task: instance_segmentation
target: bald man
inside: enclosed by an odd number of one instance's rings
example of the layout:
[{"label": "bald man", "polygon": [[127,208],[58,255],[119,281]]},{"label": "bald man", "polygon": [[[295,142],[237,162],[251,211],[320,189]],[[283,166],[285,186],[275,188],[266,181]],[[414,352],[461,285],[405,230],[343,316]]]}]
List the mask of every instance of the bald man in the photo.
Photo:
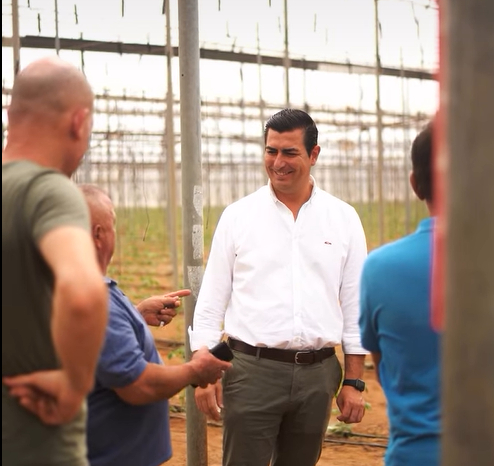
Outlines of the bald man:
[{"label": "bald man", "polygon": [[107,319],[107,290],[102,280],[90,234],[89,212],[79,189],[69,180],[87,149],[92,126],[93,94],[83,74],[74,67],[56,58],[44,58],[29,64],[15,79],[8,114],[8,138],[2,158],[2,460],[9,465],[87,466],[85,433],[86,413],[85,398],[93,385],[96,363],[102,345]]},{"label": "bald man", "polygon": [[[97,367],[95,386],[88,399],[88,454],[91,466],[157,466],[171,458],[168,399],[190,384],[206,386],[210,383],[215,383],[231,365],[212,356],[206,347],[199,349],[191,361],[178,365],[164,365],[155,346],[153,336],[146,324],[144,315],[146,308],[158,318],[163,319],[154,305],[157,300],[162,303],[161,309],[168,304],[179,305],[178,297],[189,295],[189,290],[180,290],[162,298],[154,297],[141,303],[137,310],[112,279],[106,278],[110,296],[109,319],[105,341]],[[112,202],[105,192],[93,185],[80,185],[89,206],[92,226],[92,233],[102,274],[106,276],[115,247],[115,214]]]}]

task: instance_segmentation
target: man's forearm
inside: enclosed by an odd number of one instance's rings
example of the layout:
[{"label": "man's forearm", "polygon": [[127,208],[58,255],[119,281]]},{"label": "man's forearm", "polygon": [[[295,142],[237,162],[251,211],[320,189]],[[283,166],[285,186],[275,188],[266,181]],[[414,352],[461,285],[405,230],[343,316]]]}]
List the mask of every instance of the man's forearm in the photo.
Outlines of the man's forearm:
[{"label": "man's forearm", "polygon": [[355,354],[345,354],[344,359],[344,367],[345,371],[344,372],[344,378],[351,379],[358,379],[363,377],[364,369],[365,355]]},{"label": "man's forearm", "polygon": [[207,348],[203,347],[195,353],[191,360],[185,364],[167,366],[148,362],[139,377],[132,383],[124,387],[114,389],[118,396],[124,401],[130,404],[139,405],[170,398],[188,385],[196,385],[204,387],[208,384],[213,384],[222,376],[224,371],[231,367],[231,363],[221,360],[210,353]]},{"label": "man's forearm", "polygon": [[171,398],[186,386],[195,383],[195,372],[189,363],[168,366],[151,363],[148,363],[143,372],[135,382],[125,387],[115,389],[115,391],[121,399],[127,403],[134,405],[141,405]]},{"label": "man's forearm", "polygon": [[61,282],[55,283],[52,331],[55,348],[63,369],[67,374],[72,388],[78,392],[87,393],[92,387],[94,383],[94,373],[106,330],[107,318],[107,288],[100,276],[82,283],[73,284]]},{"label": "man's forearm", "polygon": [[62,226],[49,231],[39,240],[39,250],[52,271],[54,278],[53,305],[51,328],[54,347],[61,364],[61,368],[66,375],[71,389],[85,395],[94,385],[94,372],[105,333],[108,315],[107,310],[108,303],[107,288],[102,277],[102,272],[97,262],[93,243],[88,233],[79,227]]}]

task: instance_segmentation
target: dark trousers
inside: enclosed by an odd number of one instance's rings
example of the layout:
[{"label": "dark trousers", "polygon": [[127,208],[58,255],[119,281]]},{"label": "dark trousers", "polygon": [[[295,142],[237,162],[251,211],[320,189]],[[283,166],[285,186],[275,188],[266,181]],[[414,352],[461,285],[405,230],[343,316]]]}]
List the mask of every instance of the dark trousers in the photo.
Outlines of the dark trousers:
[{"label": "dark trousers", "polygon": [[332,401],[341,382],[342,372],[341,365],[335,355],[321,362],[310,365],[299,365],[262,359],[235,351],[234,367],[226,372],[223,381],[224,406],[223,417],[224,430],[223,443],[223,466],[268,466],[272,460],[272,466],[315,466],[320,456],[324,437],[330,416]]}]

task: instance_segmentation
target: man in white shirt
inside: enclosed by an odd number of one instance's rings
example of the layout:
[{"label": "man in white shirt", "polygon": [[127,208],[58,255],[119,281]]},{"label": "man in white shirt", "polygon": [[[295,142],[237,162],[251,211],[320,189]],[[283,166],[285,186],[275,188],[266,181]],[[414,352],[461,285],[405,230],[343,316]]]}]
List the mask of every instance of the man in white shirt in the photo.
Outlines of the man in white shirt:
[{"label": "man in white shirt", "polygon": [[361,392],[365,386],[361,379],[366,351],[361,346],[358,322],[360,273],[366,254],[366,240],[358,214],[351,206],[318,188],[310,172],[321,152],[317,142],[318,130],[312,118],[301,110],[285,109],[272,116],[266,124],[264,164],[269,178],[268,185],[227,207],[218,223],[199,295],[190,336],[193,352],[204,345],[211,347],[226,336],[235,356],[233,367],[224,376],[223,381],[196,391],[196,402],[201,411],[217,421],[224,414],[223,466],[274,466],[314,466],[318,461],[331,410],[332,400],[340,387],[343,371],[333,349],[341,343],[345,356],[345,379],[337,397],[337,404],[341,412],[338,419],[347,423],[360,422],[364,414],[364,402]]}]

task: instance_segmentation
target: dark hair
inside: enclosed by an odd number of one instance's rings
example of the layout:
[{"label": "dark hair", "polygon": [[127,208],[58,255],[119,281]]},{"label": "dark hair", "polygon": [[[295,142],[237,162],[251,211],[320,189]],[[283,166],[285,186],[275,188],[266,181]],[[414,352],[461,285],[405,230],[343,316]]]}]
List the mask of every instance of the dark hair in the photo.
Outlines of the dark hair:
[{"label": "dark hair", "polygon": [[421,198],[431,202],[433,197],[433,185],[432,163],[433,141],[433,123],[431,120],[425,127],[416,137],[412,144],[411,152],[412,168],[416,183],[417,195]]},{"label": "dark hair", "polygon": [[304,129],[304,144],[309,156],[313,148],[317,145],[318,135],[318,130],[312,118],[305,112],[301,110],[288,108],[278,112],[269,118],[265,126],[264,137],[265,143],[266,145],[268,130],[271,129],[280,133],[300,129]]}]

